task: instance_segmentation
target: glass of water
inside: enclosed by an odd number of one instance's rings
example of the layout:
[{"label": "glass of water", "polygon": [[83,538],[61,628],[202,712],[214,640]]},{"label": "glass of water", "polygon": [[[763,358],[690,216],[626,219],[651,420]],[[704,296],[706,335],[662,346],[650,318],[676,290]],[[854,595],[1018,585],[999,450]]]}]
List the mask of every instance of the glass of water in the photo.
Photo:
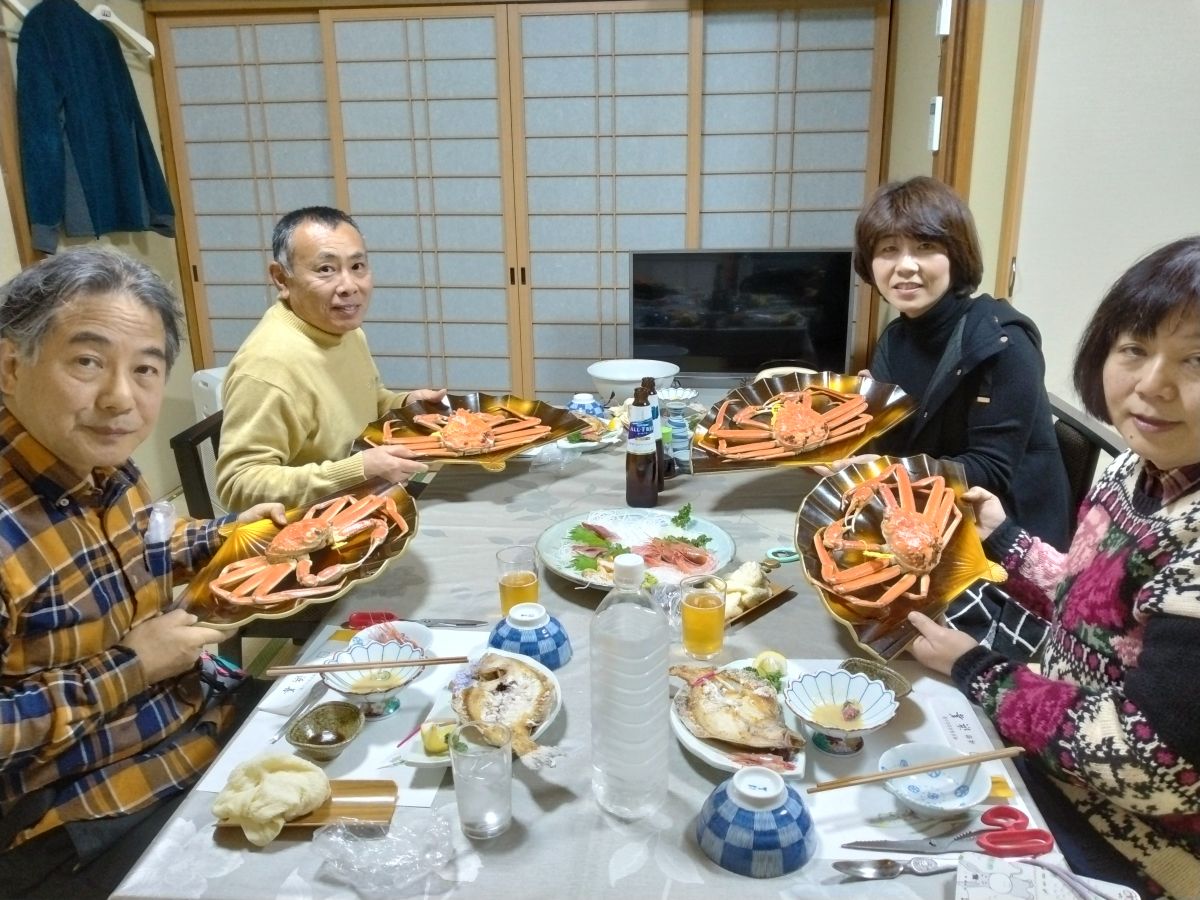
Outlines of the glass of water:
[{"label": "glass of water", "polygon": [[511,732],[506,726],[477,722],[468,722],[457,727],[450,736],[449,745],[457,806],[463,832],[468,838],[483,839],[495,837],[507,830],[512,821],[511,804],[512,761]]}]

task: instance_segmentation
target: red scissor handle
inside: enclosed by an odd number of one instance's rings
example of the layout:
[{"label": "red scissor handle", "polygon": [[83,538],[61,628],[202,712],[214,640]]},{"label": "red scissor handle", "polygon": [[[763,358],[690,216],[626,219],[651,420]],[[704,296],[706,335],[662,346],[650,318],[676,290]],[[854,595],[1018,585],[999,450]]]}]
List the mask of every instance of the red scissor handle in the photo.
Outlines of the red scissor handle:
[{"label": "red scissor handle", "polygon": [[1046,853],[1053,849],[1054,843],[1053,837],[1048,831],[1041,829],[1000,829],[980,836],[976,841],[982,850],[992,856],[1001,857],[1036,856]]},{"label": "red scissor handle", "polygon": [[1029,823],[1028,816],[1015,807],[1004,805],[988,808],[980,817],[980,822],[991,827],[1006,829],[1025,829]]}]

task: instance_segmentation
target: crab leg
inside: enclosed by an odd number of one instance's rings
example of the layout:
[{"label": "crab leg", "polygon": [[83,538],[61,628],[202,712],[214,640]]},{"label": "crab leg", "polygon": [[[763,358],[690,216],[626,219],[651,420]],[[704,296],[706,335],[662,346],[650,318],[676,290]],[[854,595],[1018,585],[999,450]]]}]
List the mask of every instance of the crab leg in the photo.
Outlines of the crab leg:
[{"label": "crab leg", "polygon": [[262,558],[252,558],[232,563],[224,569],[220,576],[209,585],[211,592],[219,598],[238,605],[271,605],[302,597],[326,594],[340,589],[340,584],[275,592],[274,588],[294,570],[291,562],[265,563]]}]

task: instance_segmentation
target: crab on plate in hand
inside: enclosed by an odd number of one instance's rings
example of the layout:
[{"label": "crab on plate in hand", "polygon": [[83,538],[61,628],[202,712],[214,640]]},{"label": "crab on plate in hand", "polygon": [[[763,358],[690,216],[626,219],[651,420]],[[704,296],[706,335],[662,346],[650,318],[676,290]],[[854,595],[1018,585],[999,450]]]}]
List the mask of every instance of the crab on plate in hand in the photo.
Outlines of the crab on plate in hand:
[{"label": "crab on plate in hand", "polygon": [[[216,597],[233,604],[266,606],[302,597],[323,596],[340,590],[345,584],[347,574],[361,566],[384,542],[394,527],[401,536],[410,529],[391,496],[367,494],[361,497],[343,496],[315,504],[299,519],[281,528],[262,553],[229,563],[210,583],[209,588]],[[367,548],[355,558],[337,562],[315,571],[312,554],[327,548],[333,548],[364,532],[368,534]],[[280,588],[290,576],[298,586]]]},{"label": "crab on plate in hand", "polygon": [[[944,476],[932,475],[913,481],[903,464],[891,464],[876,476],[851,488],[843,494],[843,518],[815,531],[813,538],[814,548],[820,561],[819,585],[834,593],[860,613],[870,616],[882,616],[897,598],[905,597],[921,603],[929,595],[930,573],[938,566],[943,551],[963,518],[953,489],[947,486]],[[856,522],[866,506],[878,499],[884,506],[880,527],[883,540],[864,540],[855,535]],[[863,592],[882,587],[882,593],[870,598]],[[857,561],[847,564],[845,553],[855,552]]]},{"label": "crab on plate in hand", "polygon": [[867,411],[868,399],[860,394],[846,393],[818,386],[809,386],[800,390],[779,392],[757,405],[746,405],[730,416],[728,410],[734,398],[726,399],[718,408],[715,419],[707,431],[708,437],[716,441],[716,447],[705,448],[728,460],[765,459],[793,457],[833,442],[855,437],[863,433],[873,417]]},{"label": "crab on plate in hand", "polygon": [[429,436],[399,435],[394,433],[397,427],[394,420],[382,423],[383,444],[405,446],[420,457],[456,457],[484,454],[530,443],[550,433],[553,429],[536,416],[524,415],[501,406],[496,412],[474,411],[464,408],[454,409],[450,414],[434,413],[415,415],[412,421],[431,432]]}]

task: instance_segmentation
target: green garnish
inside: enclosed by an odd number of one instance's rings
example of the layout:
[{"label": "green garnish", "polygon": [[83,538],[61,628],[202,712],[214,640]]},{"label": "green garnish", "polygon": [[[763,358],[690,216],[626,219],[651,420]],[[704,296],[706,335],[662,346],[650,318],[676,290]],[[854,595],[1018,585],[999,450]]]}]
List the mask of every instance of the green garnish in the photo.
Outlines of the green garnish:
[{"label": "green garnish", "polygon": [[448,742],[450,748],[460,753],[466,753],[469,749],[467,744],[459,735],[453,735]]},{"label": "green garnish", "polygon": [[778,672],[764,673],[752,666],[748,666],[743,669],[752,673],[770,684],[777,693],[781,692],[782,688],[783,673]]},{"label": "green garnish", "polygon": [[584,442],[585,439],[583,437],[582,432],[575,432],[570,434],[567,438],[568,442],[573,444],[578,443]]},{"label": "green garnish", "polygon": [[686,527],[692,521],[692,507],[690,503],[686,503],[671,520],[672,524],[678,527],[682,528]]},{"label": "green garnish", "polygon": [[671,535],[668,540],[676,541],[680,543],[684,543],[701,549],[711,542],[711,537],[705,534],[701,534],[693,538]]},{"label": "green garnish", "polygon": [[604,547],[606,548],[611,546],[610,542],[592,530],[587,528],[582,524],[573,527],[568,534],[572,541],[589,546]]},{"label": "green garnish", "polygon": [[599,565],[597,559],[583,554],[579,554],[572,557],[571,562],[572,568],[576,571],[594,571],[599,569]]}]

